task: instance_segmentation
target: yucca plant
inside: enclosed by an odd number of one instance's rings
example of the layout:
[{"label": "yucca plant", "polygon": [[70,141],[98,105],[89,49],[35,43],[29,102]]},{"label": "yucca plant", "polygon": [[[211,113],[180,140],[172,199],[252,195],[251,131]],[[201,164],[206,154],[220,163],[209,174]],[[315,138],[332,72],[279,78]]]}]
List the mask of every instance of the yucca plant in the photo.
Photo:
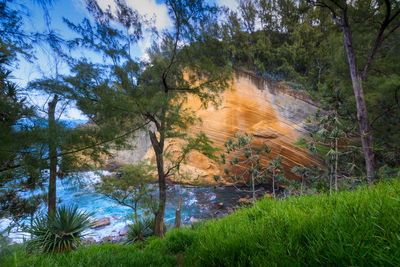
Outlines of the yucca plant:
[{"label": "yucca plant", "polygon": [[152,219],[148,218],[144,218],[146,219],[139,220],[135,223],[133,225],[129,225],[129,229],[126,242],[128,244],[132,244],[135,242],[139,242],[143,241],[149,236],[153,235],[154,233],[154,228],[153,230],[154,224],[152,223]]},{"label": "yucca plant", "polygon": [[37,250],[42,253],[61,252],[71,251],[81,244],[83,232],[91,226],[90,216],[93,215],[84,212],[80,212],[76,206],[68,207],[62,206],[57,209],[55,213],[44,217],[35,218],[31,227],[28,231],[32,234],[32,238],[28,243],[28,249],[31,251]]},{"label": "yucca plant", "polygon": [[[135,224],[131,225],[129,225],[129,229],[127,237],[126,244],[132,244],[136,242],[139,242],[143,241],[148,237],[154,235],[154,218],[145,217],[144,219],[140,220],[138,220]],[[165,235],[167,228],[165,222],[163,225],[164,233]]]}]

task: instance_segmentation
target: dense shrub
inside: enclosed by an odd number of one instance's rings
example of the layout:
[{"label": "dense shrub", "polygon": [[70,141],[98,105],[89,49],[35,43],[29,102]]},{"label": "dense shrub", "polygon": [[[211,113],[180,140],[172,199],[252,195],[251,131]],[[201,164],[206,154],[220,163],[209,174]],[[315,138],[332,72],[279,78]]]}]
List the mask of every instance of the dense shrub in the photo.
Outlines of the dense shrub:
[{"label": "dense shrub", "polygon": [[191,246],[194,241],[196,232],[186,228],[181,228],[183,229],[174,229],[169,232],[165,239],[166,243],[166,247],[168,251],[169,252],[173,254],[184,252],[187,248]]},{"label": "dense shrub", "polygon": [[48,216],[35,218],[32,227],[28,230],[32,235],[33,238],[28,242],[28,250],[33,251],[35,250],[43,253],[56,252],[61,252],[70,251],[76,248],[81,242],[83,236],[83,232],[89,228],[91,224],[90,219],[90,215],[83,212],[79,212],[77,207],[70,207],[62,206],[57,208],[56,212]]},{"label": "dense shrub", "polygon": [[128,231],[126,243],[128,244],[132,244],[135,242],[139,242],[143,241],[148,237],[152,235],[153,235],[154,231],[152,227],[152,220],[148,218],[145,218],[147,219],[139,220],[135,223],[133,225],[129,225],[129,231]]},{"label": "dense shrub", "polygon": [[[129,229],[127,237],[126,244],[132,244],[136,242],[141,242],[145,240],[149,237],[154,235],[154,218],[146,217],[141,220],[139,220],[135,223],[133,225],[129,225]],[[164,224],[164,234],[166,233],[167,227],[165,223]]]}]

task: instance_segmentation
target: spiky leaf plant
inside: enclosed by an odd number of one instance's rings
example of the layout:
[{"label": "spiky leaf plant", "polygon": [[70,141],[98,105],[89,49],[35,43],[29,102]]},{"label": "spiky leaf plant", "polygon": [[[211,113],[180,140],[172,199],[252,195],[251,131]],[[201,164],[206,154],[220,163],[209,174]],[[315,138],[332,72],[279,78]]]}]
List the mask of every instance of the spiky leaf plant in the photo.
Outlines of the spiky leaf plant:
[{"label": "spiky leaf plant", "polygon": [[153,235],[154,233],[152,220],[149,218],[145,218],[147,219],[139,220],[135,223],[134,224],[129,226],[129,229],[126,242],[128,244],[132,244],[136,242],[140,242],[143,241],[149,236]]},{"label": "spiky leaf plant", "polygon": [[[135,224],[131,225],[129,225],[129,229],[127,237],[126,244],[132,244],[136,242],[139,242],[144,241],[147,237],[155,235],[154,234],[154,229],[155,225],[154,222],[154,218],[145,217],[144,219],[140,220],[138,220]],[[163,226],[164,234],[166,233],[167,228],[164,222]]]},{"label": "spiky leaf plant", "polygon": [[76,206],[67,207],[65,206],[60,206],[54,213],[45,217],[36,217],[29,231],[32,235],[32,239],[28,243],[28,249],[31,251],[38,251],[42,253],[58,252],[60,253],[73,250],[81,243],[84,231],[88,229],[92,224],[89,217],[92,215],[84,212],[80,212]]}]

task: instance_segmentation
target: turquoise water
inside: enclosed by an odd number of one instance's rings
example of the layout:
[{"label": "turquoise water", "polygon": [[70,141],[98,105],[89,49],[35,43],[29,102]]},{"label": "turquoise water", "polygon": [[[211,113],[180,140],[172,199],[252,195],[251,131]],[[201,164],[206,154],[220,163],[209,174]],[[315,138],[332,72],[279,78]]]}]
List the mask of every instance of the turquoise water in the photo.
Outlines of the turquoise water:
[{"label": "turquoise water", "polygon": [[[98,174],[91,172],[78,173],[73,177],[57,181],[57,193],[58,205],[77,205],[80,210],[93,213],[94,219],[110,218],[111,225],[95,230],[93,229],[89,230],[88,235],[98,240],[106,236],[117,236],[120,230],[131,222],[126,216],[133,211],[130,208],[122,206],[102,195],[94,192],[92,184],[99,181]],[[174,223],[176,209],[178,208],[180,194],[183,199],[182,212],[182,224],[189,224],[191,219],[204,219],[222,215],[229,209],[233,207],[237,199],[244,193],[240,193],[231,187],[186,187],[178,185],[170,185],[167,190],[167,199],[165,217],[165,221],[168,226]],[[15,232],[9,236],[15,240],[21,239],[24,234]],[[3,220],[0,224],[4,227],[8,222]],[[159,192],[155,192],[156,197]],[[139,210],[140,215],[143,210]],[[219,206],[223,206],[222,210]]]}]

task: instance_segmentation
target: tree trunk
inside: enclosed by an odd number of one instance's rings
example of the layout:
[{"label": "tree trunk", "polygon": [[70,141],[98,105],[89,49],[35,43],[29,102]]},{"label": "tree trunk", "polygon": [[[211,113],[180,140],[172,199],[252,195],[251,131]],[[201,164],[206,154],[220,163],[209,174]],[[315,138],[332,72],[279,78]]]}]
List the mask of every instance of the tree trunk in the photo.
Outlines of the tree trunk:
[{"label": "tree trunk", "polygon": [[255,181],[253,173],[252,175],[252,194],[253,202],[254,204],[256,199],[255,196]]},{"label": "tree trunk", "polygon": [[48,136],[49,158],[50,162],[49,167],[50,174],[49,178],[48,197],[48,215],[54,213],[56,209],[56,188],[57,158],[57,137],[55,117],[55,111],[59,96],[55,95],[52,101],[48,105]]},{"label": "tree trunk", "polygon": [[133,211],[134,209],[134,215],[136,225],[138,223],[137,208],[137,203],[135,200]]},{"label": "tree trunk", "polygon": [[329,183],[330,195],[332,195],[332,188],[333,172],[333,167],[331,163],[331,161],[328,162],[330,162],[329,165]]},{"label": "tree trunk", "polygon": [[273,179],[273,184],[272,185],[273,189],[273,193],[274,199],[276,199],[275,186],[275,170],[273,170],[272,181]]},{"label": "tree trunk", "polygon": [[163,165],[163,159],[162,155],[156,154],[157,168],[158,172],[159,194],[159,198],[158,209],[156,213],[155,220],[155,227],[154,231],[155,235],[160,237],[164,237],[164,231],[163,226],[165,210],[166,202],[166,184]]},{"label": "tree trunk", "polygon": [[356,102],[357,112],[357,118],[360,130],[361,139],[363,152],[366,166],[368,184],[372,182],[372,178],[374,174],[374,161],[373,140],[372,135],[370,131],[370,125],[363,90],[362,77],[358,70],[356,58],[352,38],[352,34],[349,26],[346,20],[341,24],[343,32],[344,41],[348,59],[351,78],[352,80],[352,84]]},{"label": "tree trunk", "polygon": [[159,198],[158,209],[155,214],[155,223],[154,228],[155,226],[154,232],[155,236],[164,237],[164,231],[163,227],[164,223],[164,218],[166,202],[166,182],[164,170],[163,153],[164,139],[160,137],[160,142],[158,141],[155,133],[150,131],[150,139],[155,153],[156,159],[158,176],[159,192]]},{"label": "tree trunk", "polygon": [[176,215],[175,219],[174,228],[180,228],[181,223],[181,219],[182,205],[182,196],[180,196],[179,206],[177,210],[176,211]]},{"label": "tree trunk", "polygon": [[338,138],[335,138],[335,190],[338,191]]}]

